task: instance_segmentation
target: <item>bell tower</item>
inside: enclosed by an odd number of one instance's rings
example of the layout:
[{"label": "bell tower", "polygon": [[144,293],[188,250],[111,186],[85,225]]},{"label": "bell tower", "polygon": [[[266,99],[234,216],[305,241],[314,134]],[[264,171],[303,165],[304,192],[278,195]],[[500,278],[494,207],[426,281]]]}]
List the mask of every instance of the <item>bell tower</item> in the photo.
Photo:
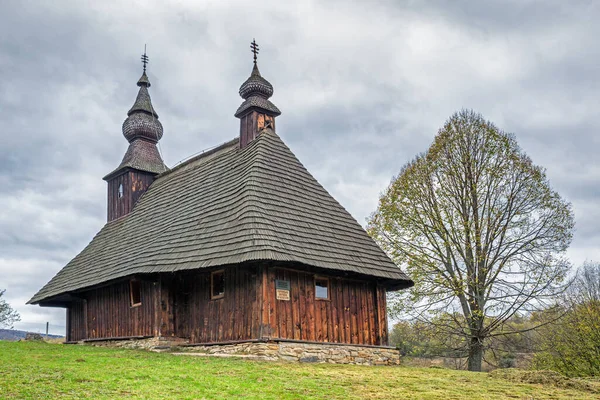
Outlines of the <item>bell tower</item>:
[{"label": "bell tower", "polygon": [[254,65],[250,77],[240,86],[239,93],[244,100],[237,110],[234,116],[240,119],[240,148],[244,148],[249,143],[257,137],[263,129],[268,128],[275,130],[275,117],[279,116],[281,112],[269,99],[273,94],[273,86],[266,79],[262,77],[257,66],[257,56],[259,48],[254,39],[250,46],[254,56]]},{"label": "bell tower", "polygon": [[107,218],[109,222],[128,214],[141,196],[154,180],[157,175],[167,170],[157,147],[158,141],[162,138],[163,132],[162,124],[158,120],[158,115],[152,105],[148,89],[151,85],[146,72],[148,58],[145,51],[142,57],[143,73],[137,83],[139,91],[133,107],[127,112],[127,117],[122,126],[122,133],[129,143],[129,145],[120,165],[113,171],[103,178],[108,184],[108,197]]}]

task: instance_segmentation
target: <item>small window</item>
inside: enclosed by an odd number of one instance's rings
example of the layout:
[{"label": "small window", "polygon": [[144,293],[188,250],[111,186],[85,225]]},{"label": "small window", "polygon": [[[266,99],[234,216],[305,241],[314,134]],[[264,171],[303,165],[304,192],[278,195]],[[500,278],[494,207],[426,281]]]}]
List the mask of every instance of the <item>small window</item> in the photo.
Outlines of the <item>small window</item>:
[{"label": "small window", "polygon": [[122,198],[123,196],[123,185],[121,184],[119,184],[118,191],[118,198]]},{"label": "small window", "polygon": [[211,299],[218,299],[224,297],[225,291],[225,282],[224,271],[216,271],[211,273]]},{"label": "small window", "polygon": [[328,278],[315,278],[315,295],[316,299],[329,299],[328,294],[329,281]]},{"label": "small window", "polygon": [[138,280],[131,280],[130,283],[130,299],[131,307],[140,306],[142,301],[141,300],[141,282]]}]

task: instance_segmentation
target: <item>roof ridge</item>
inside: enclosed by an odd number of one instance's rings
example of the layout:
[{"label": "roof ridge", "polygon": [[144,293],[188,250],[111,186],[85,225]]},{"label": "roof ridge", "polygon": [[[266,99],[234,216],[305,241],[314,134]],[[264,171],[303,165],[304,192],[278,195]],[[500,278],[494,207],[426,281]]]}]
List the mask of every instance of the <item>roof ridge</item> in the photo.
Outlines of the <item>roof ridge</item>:
[{"label": "roof ridge", "polygon": [[207,157],[233,145],[239,143],[239,136],[233,139],[216,146],[208,149],[204,151],[197,155],[193,155],[177,164],[170,169],[158,175],[157,179],[171,174],[177,171],[183,167],[188,165],[203,158]]}]

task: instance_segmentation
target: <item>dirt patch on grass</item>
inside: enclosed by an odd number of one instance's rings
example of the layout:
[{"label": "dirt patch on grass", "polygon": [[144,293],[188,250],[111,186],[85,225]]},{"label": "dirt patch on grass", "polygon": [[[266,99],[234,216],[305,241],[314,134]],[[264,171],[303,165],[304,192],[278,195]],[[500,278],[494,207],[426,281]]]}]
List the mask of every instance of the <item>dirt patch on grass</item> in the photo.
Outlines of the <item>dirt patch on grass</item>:
[{"label": "dirt patch on grass", "polygon": [[594,393],[600,393],[600,383],[576,378],[568,378],[557,372],[548,370],[535,370],[531,371],[508,368],[510,369],[499,369],[488,373],[491,377],[504,379],[513,382],[547,385],[552,385],[557,387],[588,391]]}]

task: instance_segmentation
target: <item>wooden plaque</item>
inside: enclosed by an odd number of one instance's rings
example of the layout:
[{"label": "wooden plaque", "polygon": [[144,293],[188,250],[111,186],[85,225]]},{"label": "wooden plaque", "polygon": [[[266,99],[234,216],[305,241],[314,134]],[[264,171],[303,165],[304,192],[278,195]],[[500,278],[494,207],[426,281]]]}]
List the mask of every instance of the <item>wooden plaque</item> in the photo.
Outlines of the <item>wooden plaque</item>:
[{"label": "wooden plaque", "polygon": [[290,282],[285,280],[276,280],[276,299],[279,300],[284,300],[289,301],[290,299]]},{"label": "wooden plaque", "polygon": [[279,300],[285,300],[289,301],[290,299],[290,292],[287,290],[283,290],[277,289],[276,292],[276,299]]}]

